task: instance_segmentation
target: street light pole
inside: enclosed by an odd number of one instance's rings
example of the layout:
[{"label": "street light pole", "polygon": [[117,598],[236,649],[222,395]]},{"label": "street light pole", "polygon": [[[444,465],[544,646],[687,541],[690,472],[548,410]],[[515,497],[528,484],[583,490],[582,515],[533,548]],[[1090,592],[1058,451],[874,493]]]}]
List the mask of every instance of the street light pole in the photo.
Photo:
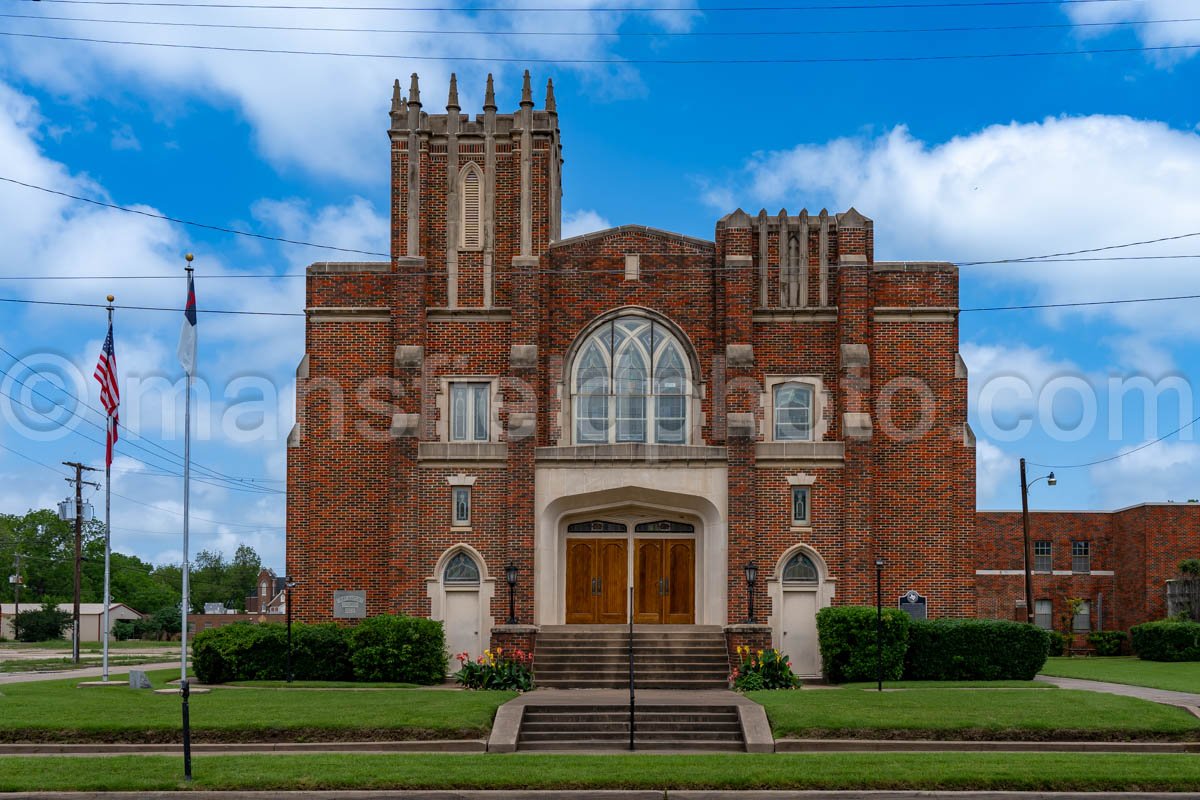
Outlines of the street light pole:
[{"label": "street light pole", "polygon": [[876,558],[875,562],[877,577],[876,593],[877,599],[877,629],[876,633],[877,645],[877,691],[882,692],[883,669],[882,662],[882,640],[883,636],[882,615],[882,606],[881,583],[882,570],[884,563],[882,558]]},{"label": "street light pole", "polygon": [[1038,477],[1031,482],[1027,481],[1026,460],[1023,456],[1020,460],[1020,472],[1022,508],[1023,543],[1024,565],[1024,589],[1027,621],[1030,625],[1035,623],[1034,605],[1032,589],[1032,558],[1031,551],[1028,497],[1029,488],[1039,480],[1046,479],[1049,486],[1054,486],[1057,482],[1054,472],[1050,472],[1047,476]]},{"label": "street light pole", "polygon": [[285,576],[285,600],[287,620],[287,682],[292,684],[294,675],[293,670],[292,637],[292,606],[290,598],[291,589],[296,585],[290,576]]}]

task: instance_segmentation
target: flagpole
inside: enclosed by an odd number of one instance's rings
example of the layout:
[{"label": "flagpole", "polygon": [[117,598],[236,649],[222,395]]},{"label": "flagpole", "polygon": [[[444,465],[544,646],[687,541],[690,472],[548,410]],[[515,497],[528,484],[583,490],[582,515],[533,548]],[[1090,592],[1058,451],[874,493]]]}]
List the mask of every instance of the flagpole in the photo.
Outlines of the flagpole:
[{"label": "flagpole", "polygon": [[[190,412],[193,365],[191,369],[186,370],[185,397],[184,483],[183,502],[183,545],[182,590],[181,653],[181,684],[186,690],[187,680],[187,653],[189,594],[189,505],[190,483]],[[190,286],[191,282],[193,254],[189,253],[184,256],[188,264],[185,268]]]},{"label": "flagpole", "polygon": [[[104,574],[102,624],[102,680],[106,683],[109,679],[109,642],[110,638],[111,574],[110,562],[111,546],[111,458],[106,457],[105,478],[105,523]],[[108,322],[110,333],[112,329],[114,306],[113,307],[114,296],[110,294],[107,298]],[[109,441],[112,441],[112,428],[116,422],[111,412],[106,418],[109,429],[107,433]]]}]

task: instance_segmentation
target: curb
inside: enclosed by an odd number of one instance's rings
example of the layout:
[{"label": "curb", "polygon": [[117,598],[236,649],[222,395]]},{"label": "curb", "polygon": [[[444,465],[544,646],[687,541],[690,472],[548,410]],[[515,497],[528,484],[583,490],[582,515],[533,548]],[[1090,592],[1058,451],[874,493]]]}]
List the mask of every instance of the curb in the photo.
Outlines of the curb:
[{"label": "curb", "polygon": [[1200,742],[1066,742],[1044,741],[981,741],[826,739],[780,739],[775,742],[775,753],[872,752],[1040,752],[1136,753],[1147,754],[1172,753],[1200,753]]}]

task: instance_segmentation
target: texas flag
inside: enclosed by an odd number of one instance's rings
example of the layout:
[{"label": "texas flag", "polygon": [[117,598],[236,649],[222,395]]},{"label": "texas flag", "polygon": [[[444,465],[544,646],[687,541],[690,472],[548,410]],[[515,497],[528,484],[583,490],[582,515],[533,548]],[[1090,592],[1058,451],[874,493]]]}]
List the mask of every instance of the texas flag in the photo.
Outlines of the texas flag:
[{"label": "texas flag", "polygon": [[197,351],[197,336],[196,327],[197,323],[196,304],[193,279],[190,269],[188,275],[187,296],[177,353],[179,361],[188,376],[192,376],[195,370]]}]

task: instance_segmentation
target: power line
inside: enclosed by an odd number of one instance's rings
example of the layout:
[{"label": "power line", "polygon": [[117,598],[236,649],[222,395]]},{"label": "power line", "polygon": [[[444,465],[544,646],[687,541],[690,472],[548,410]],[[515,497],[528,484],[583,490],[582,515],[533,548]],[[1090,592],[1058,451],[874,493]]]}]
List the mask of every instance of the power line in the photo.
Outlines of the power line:
[{"label": "power line", "polygon": [[798,65],[864,63],[905,63],[1119,54],[1200,49],[1200,44],[1189,44],[1082,49],[952,54],[928,54],[901,56],[871,56],[756,58],[562,58],[507,56],[449,56],[267,48],[138,41],[0,31],[0,36],[96,44],[237,53],[376,59],[395,61],[472,62],[538,64],[623,65]]},{"label": "power line", "polygon": [[619,13],[685,12],[690,13],[766,12],[833,11],[895,9],[981,8],[1106,4],[1140,2],[1144,0],[979,0],[975,2],[949,1],[927,3],[905,2],[858,4],[814,4],[771,6],[713,6],[701,7],[675,6],[612,7],[514,6],[359,6],[299,5],[261,3],[227,3],[207,2],[193,3],[146,0],[26,0],[26,2],[51,2],[69,5],[226,9],[265,9],[302,11],[446,12],[474,13],[479,12],[528,13],[542,12]]},{"label": "power line", "polygon": [[[152,457],[163,459],[163,456],[153,453],[140,446],[137,441],[143,441],[180,463],[171,463],[170,469],[181,467],[184,458],[159,444],[143,438],[123,424],[118,423],[118,429],[135,436],[135,440],[120,440],[126,444],[147,453]],[[201,471],[201,476],[238,483],[242,483],[248,479],[229,475],[193,461],[192,465]],[[63,393],[82,407],[102,416],[107,416],[102,412],[65,388],[59,388]],[[29,369],[33,374],[45,377],[45,375],[1,345],[0,351],[12,359],[15,365],[20,364]],[[13,380],[29,389],[51,403],[58,405],[55,400],[15,377],[10,376]],[[108,430],[80,414],[79,418],[100,430]],[[134,456],[130,456],[155,469],[163,469],[163,467],[150,464]],[[9,370],[0,369],[0,374],[9,375]],[[182,477],[182,473],[173,473],[173,477]],[[266,487],[251,487],[262,489]]]},{"label": "power line", "polygon": [[1038,261],[1118,249],[1175,241],[1190,238],[1200,237],[1200,231],[1145,240],[1063,252],[1042,255],[984,261],[974,261],[958,262],[957,266],[966,266],[989,265]]},{"label": "power line", "polygon": [[1087,301],[1035,304],[1012,306],[1001,306],[960,308],[959,312],[979,312],[1025,310],[1065,308],[1113,305],[1200,299],[1200,293],[1190,295],[1184,295]]},{"label": "power line", "polygon": [[1199,415],[1178,428],[1152,441],[1127,451],[1122,452],[1110,457],[1084,463],[1065,465],[1051,465],[1028,462],[1033,466],[1052,469],[1073,469],[1087,467],[1114,461],[1155,445],[1195,424],[1200,421]]},{"label": "power line", "polygon": [[526,30],[436,29],[306,26],[188,22],[157,20],[141,20],[26,14],[0,13],[0,18],[162,27],[234,30],[262,30],[286,32],[353,33],[436,36],[569,37],[672,38],[720,38],[795,37],[987,32],[1004,32],[1028,30],[1052,30],[1153,25],[1200,22],[1200,18],[1137,20],[970,26],[833,29],[718,31],[646,31]]},{"label": "power line", "polygon": [[[287,526],[254,525],[254,524],[222,521],[188,514],[190,519],[204,521],[217,525],[248,528],[259,531],[278,530],[285,530]],[[61,475],[67,474],[50,465],[26,455],[0,441],[0,448],[12,453],[30,462],[43,467]],[[182,512],[138,500],[113,492],[112,495],[136,504],[158,511],[182,517]]]},{"label": "power line", "polygon": [[[305,246],[334,251],[376,256],[390,257],[390,254],[332,246],[266,235],[172,217],[109,203],[21,181],[8,177],[0,176],[1,181],[110,209],[199,228],[281,243]],[[8,35],[21,36],[25,35],[0,31],[0,35]]]}]

